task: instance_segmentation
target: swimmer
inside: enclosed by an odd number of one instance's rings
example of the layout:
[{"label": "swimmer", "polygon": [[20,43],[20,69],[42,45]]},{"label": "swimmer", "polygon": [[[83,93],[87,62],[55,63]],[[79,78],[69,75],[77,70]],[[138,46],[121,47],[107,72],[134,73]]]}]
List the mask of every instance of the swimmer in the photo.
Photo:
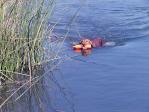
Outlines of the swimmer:
[{"label": "swimmer", "polygon": [[88,39],[84,39],[79,42],[79,44],[74,45],[73,48],[76,49],[84,49],[82,50],[86,49],[89,49],[102,47],[107,46],[114,46],[115,44],[115,42],[113,42],[107,41],[103,39],[98,37],[99,38],[96,38],[92,40]]}]

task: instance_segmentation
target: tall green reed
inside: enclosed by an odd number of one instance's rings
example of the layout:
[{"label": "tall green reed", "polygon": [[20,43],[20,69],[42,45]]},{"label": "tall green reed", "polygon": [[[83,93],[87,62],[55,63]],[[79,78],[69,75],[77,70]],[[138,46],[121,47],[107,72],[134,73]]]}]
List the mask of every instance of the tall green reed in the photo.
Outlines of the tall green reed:
[{"label": "tall green reed", "polygon": [[0,75],[6,77],[4,78],[12,79],[13,77],[12,73],[22,73],[27,72],[30,76],[30,80],[31,80],[33,72],[35,65],[37,65],[42,61],[44,53],[43,51],[44,51],[42,44],[44,40],[45,34],[46,36],[49,32],[47,28],[48,23],[47,25],[48,20],[51,16],[54,6],[55,0],[4,0],[0,1]]}]

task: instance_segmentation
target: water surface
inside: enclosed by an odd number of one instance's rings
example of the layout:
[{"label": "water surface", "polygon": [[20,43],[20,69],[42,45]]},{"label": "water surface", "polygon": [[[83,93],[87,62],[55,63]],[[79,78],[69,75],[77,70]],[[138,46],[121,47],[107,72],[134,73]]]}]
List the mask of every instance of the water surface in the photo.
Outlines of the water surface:
[{"label": "water surface", "polygon": [[[63,62],[53,73],[50,71],[51,63],[47,64],[43,71],[37,74],[44,74],[44,76],[38,83],[31,87],[31,91],[27,91],[27,86],[19,90],[6,104],[0,111],[1,112],[149,112],[149,68],[148,70],[149,63],[149,17],[149,0],[85,0],[57,0],[56,6],[52,17],[49,21],[50,26],[55,25],[54,30],[55,34],[65,37],[70,37],[65,40],[64,45],[65,48],[61,55],[66,58]],[[101,37],[111,41],[111,40],[117,42],[116,46],[97,49],[93,49],[91,54],[85,57],[78,53],[73,52],[73,50],[69,48],[72,42],[79,41],[83,36],[92,39],[96,37]],[[20,85],[15,85],[15,87],[11,83],[9,87],[6,86],[0,90],[1,97],[0,95],[0,102],[4,101],[9,96],[9,92],[14,92]],[[17,97],[24,92],[21,98]],[[50,51],[49,53],[47,56],[52,56]],[[57,61],[51,65],[57,64]]]},{"label": "water surface", "polygon": [[[70,37],[75,37],[74,41],[80,39],[80,36],[92,38],[100,36],[104,38],[118,42],[123,44],[112,47],[98,49],[94,49],[91,55],[84,57],[80,55],[66,61],[61,65],[60,69],[66,82],[69,89],[73,95],[73,99],[74,107],[76,112],[148,112],[149,110],[149,69],[148,70],[149,62],[149,37],[148,39],[149,31],[149,0],[95,0],[93,1],[87,0],[85,4],[81,8],[74,21],[71,26],[69,34]],[[56,32],[62,34],[68,31],[63,27],[68,25],[70,20],[72,16],[80,5],[80,1],[75,0],[73,1],[67,0],[57,6],[61,8],[67,6],[69,10],[65,11],[65,16],[61,13],[56,13],[56,17],[61,17],[61,24],[58,24],[56,28]],[[69,49],[68,54],[74,55],[78,54],[70,50]],[[56,77],[59,77],[58,72]],[[62,10],[57,12],[63,12]]]}]

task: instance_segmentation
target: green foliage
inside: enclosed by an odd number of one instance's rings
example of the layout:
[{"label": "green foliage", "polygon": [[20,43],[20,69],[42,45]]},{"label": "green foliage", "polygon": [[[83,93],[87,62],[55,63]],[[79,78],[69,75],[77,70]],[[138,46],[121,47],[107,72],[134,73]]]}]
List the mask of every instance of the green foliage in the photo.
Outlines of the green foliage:
[{"label": "green foliage", "polygon": [[42,61],[43,55],[43,49],[42,45],[44,38],[45,34],[48,33],[47,28],[47,22],[52,13],[52,11],[54,7],[54,0],[9,0],[2,4],[0,8],[0,74],[7,74],[7,71],[16,72],[22,73],[25,70],[32,72],[31,71],[34,67],[36,65]]}]

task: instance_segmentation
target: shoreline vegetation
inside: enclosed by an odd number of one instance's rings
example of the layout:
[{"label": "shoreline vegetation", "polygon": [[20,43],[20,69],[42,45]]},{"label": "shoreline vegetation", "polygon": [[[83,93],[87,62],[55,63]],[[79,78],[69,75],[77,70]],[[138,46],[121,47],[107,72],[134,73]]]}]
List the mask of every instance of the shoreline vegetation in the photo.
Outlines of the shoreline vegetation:
[{"label": "shoreline vegetation", "polygon": [[[0,112],[2,108],[2,107],[7,104],[8,101],[24,87],[24,91],[20,94],[15,96],[17,100],[21,98],[26,92],[40,80],[43,76],[41,73],[43,71],[42,66],[42,64],[49,61],[50,60],[52,60],[50,67],[50,71],[52,71],[58,64],[59,63],[55,64],[55,58],[56,60],[58,55],[56,52],[54,55],[52,48],[50,50],[48,47],[48,51],[51,52],[50,58],[47,59],[45,55],[44,42],[46,39],[46,37],[50,37],[54,28],[55,27],[49,28],[48,26],[48,22],[53,12],[55,4],[55,0],[1,0],[0,3],[0,84],[1,82],[0,87],[1,86],[7,82],[9,84],[16,84],[17,88],[9,94],[7,98],[4,99],[2,95],[3,93],[0,92]],[[17,86],[20,85],[19,87]]]},{"label": "shoreline vegetation", "polygon": [[28,72],[26,73],[30,75],[30,79],[31,81],[31,76],[34,68],[42,62],[44,57],[44,51],[42,43],[43,45],[44,38],[52,33],[48,28],[47,29],[48,25],[47,23],[52,13],[54,6],[54,0],[6,0],[2,0],[0,4],[0,23],[1,21],[0,28],[0,70],[1,76],[3,76],[8,79],[10,78],[8,77],[12,78],[11,74],[16,73],[23,73]]}]

